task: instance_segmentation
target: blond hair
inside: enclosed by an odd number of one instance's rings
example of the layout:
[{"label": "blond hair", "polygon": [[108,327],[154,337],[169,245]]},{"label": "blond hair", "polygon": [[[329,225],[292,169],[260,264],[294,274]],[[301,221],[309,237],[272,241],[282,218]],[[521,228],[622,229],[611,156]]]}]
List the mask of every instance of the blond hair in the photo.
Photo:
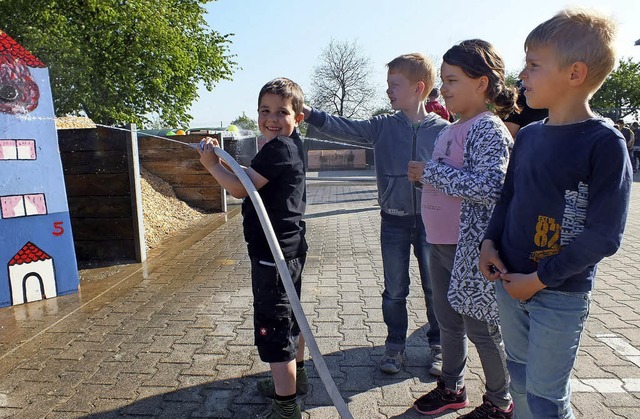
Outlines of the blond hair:
[{"label": "blond hair", "polygon": [[386,65],[389,72],[398,72],[414,83],[421,81],[425,84],[425,88],[421,96],[422,101],[426,98],[434,86],[437,74],[434,64],[426,55],[419,53],[405,54],[395,58]]},{"label": "blond hair", "polygon": [[525,41],[525,52],[532,47],[548,46],[554,49],[562,69],[576,62],[584,62],[588,68],[586,80],[587,85],[595,91],[600,87],[615,65],[616,57],[614,42],[616,31],[616,24],[612,19],[596,11],[577,8],[572,8],[563,10],[550,19],[537,26],[528,36]]}]

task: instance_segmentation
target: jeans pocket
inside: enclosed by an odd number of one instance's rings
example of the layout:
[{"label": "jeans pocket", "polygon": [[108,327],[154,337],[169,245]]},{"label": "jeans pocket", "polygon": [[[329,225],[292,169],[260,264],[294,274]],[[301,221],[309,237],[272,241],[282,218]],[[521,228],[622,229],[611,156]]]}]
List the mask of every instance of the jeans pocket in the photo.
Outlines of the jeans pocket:
[{"label": "jeans pocket", "polygon": [[554,290],[547,292],[553,293],[562,304],[563,308],[569,309],[575,312],[581,312],[581,321],[585,322],[588,317],[590,310],[591,300],[592,300],[590,291],[584,292],[574,292]]}]

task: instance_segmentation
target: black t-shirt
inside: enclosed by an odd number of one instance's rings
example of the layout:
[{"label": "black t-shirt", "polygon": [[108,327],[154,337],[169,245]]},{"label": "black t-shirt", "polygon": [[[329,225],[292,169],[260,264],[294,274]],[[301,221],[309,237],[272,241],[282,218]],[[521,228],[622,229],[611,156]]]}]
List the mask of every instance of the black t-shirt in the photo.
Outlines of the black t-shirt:
[{"label": "black t-shirt", "polygon": [[503,120],[506,122],[510,122],[519,125],[521,128],[533,122],[541,120],[548,116],[548,109],[534,109],[529,107],[526,102],[526,98],[523,90],[520,90],[517,102],[520,108],[522,109],[520,113],[512,112]]},{"label": "black t-shirt", "polygon": [[[251,162],[251,167],[269,182],[258,191],[262,200],[284,256],[287,260],[304,255],[307,250],[307,244],[305,238],[305,223],[302,219],[306,206],[306,179],[303,148],[302,141],[295,132],[291,138],[280,136],[268,141],[258,153]],[[242,208],[244,236],[248,246],[249,256],[271,261],[274,260],[252,200],[248,197],[243,200]]]}]

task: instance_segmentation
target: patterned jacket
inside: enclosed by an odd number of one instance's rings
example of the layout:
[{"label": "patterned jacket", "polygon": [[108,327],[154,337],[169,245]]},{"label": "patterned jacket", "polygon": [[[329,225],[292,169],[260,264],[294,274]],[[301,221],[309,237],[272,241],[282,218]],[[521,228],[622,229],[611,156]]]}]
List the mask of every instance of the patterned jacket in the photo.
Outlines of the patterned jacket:
[{"label": "patterned jacket", "polygon": [[[432,160],[427,162],[422,180],[445,194],[462,198],[459,236],[448,295],[449,302],[456,311],[468,316],[491,323],[498,324],[499,320],[494,285],[485,279],[479,269],[479,246],[484,234],[496,202],[500,195],[506,173],[510,151],[513,141],[506,127],[498,117],[492,114],[487,114],[476,121],[468,131],[464,147],[463,169],[457,169]],[[445,128],[437,138],[436,142],[441,138]]]}]

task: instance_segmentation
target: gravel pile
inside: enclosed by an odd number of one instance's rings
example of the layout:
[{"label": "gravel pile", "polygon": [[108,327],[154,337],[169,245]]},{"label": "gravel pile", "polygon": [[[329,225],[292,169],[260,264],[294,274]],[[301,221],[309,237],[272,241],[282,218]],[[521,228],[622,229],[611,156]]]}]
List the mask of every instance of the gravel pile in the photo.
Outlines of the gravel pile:
[{"label": "gravel pile", "polygon": [[68,116],[63,117],[55,117],[55,123],[56,129],[60,130],[67,129],[83,129],[96,128],[95,123],[90,119],[86,117]]},{"label": "gravel pile", "polygon": [[143,217],[147,249],[151,249],[159,245],[163,240],[188,227],[196,221],[214,214],[207,214],[191,207],[176,197],[174,192],[169,184],[141,167],[141,184],[143,207]]}]

